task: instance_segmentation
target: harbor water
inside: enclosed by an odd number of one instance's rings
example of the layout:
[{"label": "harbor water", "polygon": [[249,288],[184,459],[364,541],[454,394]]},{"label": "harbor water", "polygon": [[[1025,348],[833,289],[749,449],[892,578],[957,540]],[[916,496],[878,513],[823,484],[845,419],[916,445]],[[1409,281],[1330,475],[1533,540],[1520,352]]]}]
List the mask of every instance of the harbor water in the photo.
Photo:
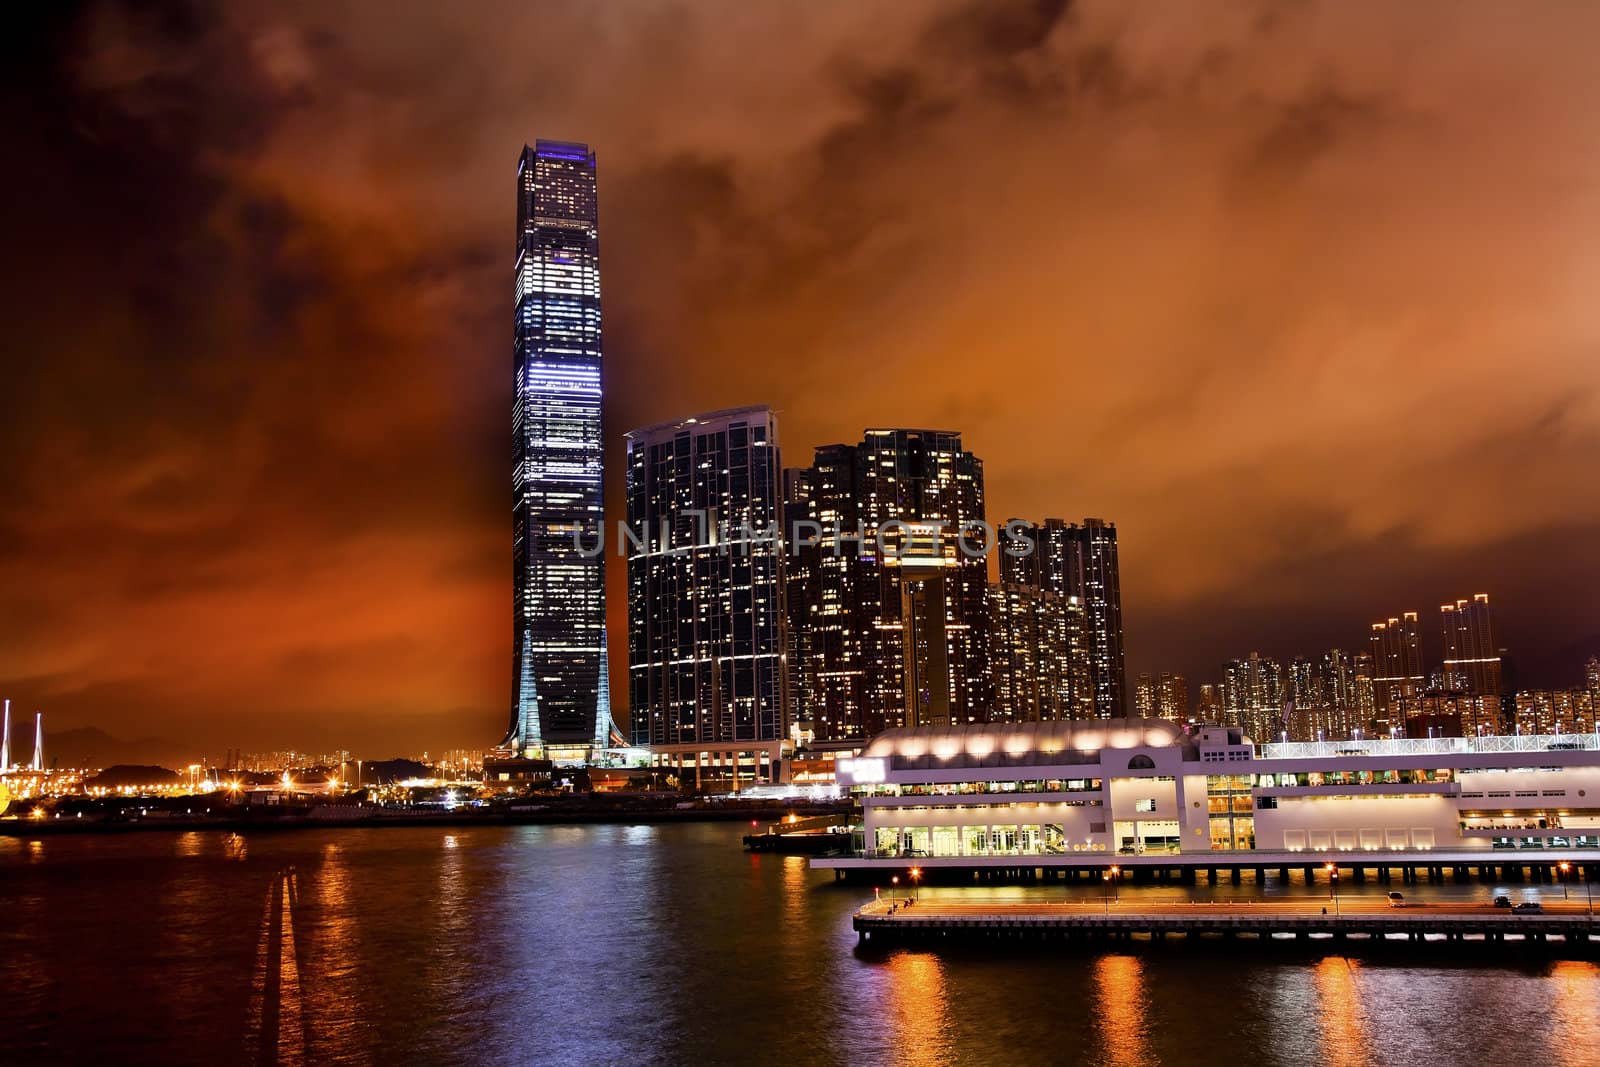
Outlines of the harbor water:
[{"label": "harbor water", "polygon": [[[169,832],[0,838],[0,1062],[174,1064],[1017,1064],[1592,1063],[1600,1041],[1600,969],[1592,962],[1508,950],[1448,951],[1428,944],[1364,955],[1350,949],[1142,944],[1042,950],[980,946],[928,951],[859,946],[849,918],[875,889],[809,870],[805,857],[742,852],[743,823],[646,826],[522,826],[303,830],[271,833]],[[1120,887],[1121,899],[1328,893],[1327,885],[1262,886]],[[1560,897],[1561,885],[1407,885],[1417,898]],[[921,895],[1039,900],[1101,893],[1098,885],[920,889]],[[1369,883],[1340,891],[1379,895],[1390,887]]]}]

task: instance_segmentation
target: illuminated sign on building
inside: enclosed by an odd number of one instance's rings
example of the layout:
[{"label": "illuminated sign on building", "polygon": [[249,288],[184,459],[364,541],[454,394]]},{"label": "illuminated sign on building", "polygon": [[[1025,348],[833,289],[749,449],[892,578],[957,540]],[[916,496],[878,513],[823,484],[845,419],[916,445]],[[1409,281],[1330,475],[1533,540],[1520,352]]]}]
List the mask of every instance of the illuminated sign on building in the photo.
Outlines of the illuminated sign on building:
[{"label": "illuminated sign on building", "polygon": [[873,757],[859,757],[857,758],[842,758],[836,761],[836,778],[842,784],[870,784],[881,783],[886,780],[887,769],[885,759]]}]

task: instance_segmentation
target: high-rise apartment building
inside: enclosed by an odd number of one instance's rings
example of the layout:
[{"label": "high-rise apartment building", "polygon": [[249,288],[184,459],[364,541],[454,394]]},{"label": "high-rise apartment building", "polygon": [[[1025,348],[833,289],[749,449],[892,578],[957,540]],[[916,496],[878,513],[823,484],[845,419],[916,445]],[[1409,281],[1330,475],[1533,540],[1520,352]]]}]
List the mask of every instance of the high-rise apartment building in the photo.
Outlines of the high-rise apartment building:
[{"label": "high-rise apartment building", "polygon": [[788,727],[788,680],[785,656],[781,468],[776,417],[763,406],[717,412],[636,430],[627,434],[627,522],[634,539],[627,543],[629,630],[629,689],[635,744],[715,744],[774,740],[784,737]]},{"label": "high-rise apartment building", "polygon": [[1000,564],[1002,582],[1034,585],[1048,592],[1080,599],[1086,614],[1095,717],[1119,717],[1126,714],[1127,688],[1116,525],[1101,519],[1087,518],[1079,525],[1048,518],[1042,525],[1011,523],[1006,525],[1034,547],[1029,555],[1005,551],[1007,544],[1002,538]]},{"label": "high-rise apartment building", "polygon": [[1374,677],[1375,665],[1371,652],[1360,652],[1351,657],[1356,715],[1349,736],[1354,737],[1376,728],[1377,710]]},{"label": "high-rise apartment building", "polygon": [[965,524],[984,521],[982,461],[963,449],[958,432],[912,429],[868,429],[859,444],[818,447],[813,466],[785,475],[794,493],[788,515],[822,532],[800,540],[797,564],[807,572],[806,583],[794,588],[788,611],[795,647],[808,659],[793,672],[800,683],[796,714],[820,738],[868,737],[894,725],[982,722],[989,709],[987,570],[980,533],[973,531],[968,541],[977,551],[961,552],[956,544]]},{"label": "high-rise apartment building", "polygon": [[[1225,664],[1222,685],[1202,688],[1201,718],[1239,726],[1257,740],[1336,740],[1359,736],[1371,716],[1372,694],[1369,656],[1364,653],[1353,656],[1337,648],[1314,658],[1297,656],[1287,664],[1258,653]],[[1210,687],[1215,710],[1208,711],[1206,689]]]},{"label": "high-rise apartment building", "polygon": [[601,393],[603,359],[595,155],[586,145],[542,140],[523,150],[518,166],[514,328],[513,489],[514,657],[512,708],[505,745],[516,755],[579,760],[609,741],[611,715],[605,683],[605,553],[596,549],[603,527]]},{"label": "high-rise apartment building", "polygon": [[1246,659],[1231,661],[1224,665],[1222,696],[1224,718],[1229,725],[1237,725],[1258,743],[1277,741],[1289,731],[1284,707],[1288,692],[1281,664],[1275,659],[1252,652]]},{"label": "high-rise apartment building", "polygon": [[1443,689],[1484,696],[1499,696],[1502,686],[1502,663],[1487,595],[1480,593],[1469,599],[1440,606],[1444,654],[1443,659]]},{"label": "high-rise apartment building", "polygon": [[1341,649],[1332,649],[1321,656],[1318,664],[1322,702],[1320,714],[1313,726],[1313,735],[1310,739],[1348,739],[1361,723],[1360,701],[1354,657]]},{"label": "high-rise apartment building", "polygon": [[1514,728],[1522,734],[1551,735],[1595,732],[1599,727],[1596,716],[1600,713],[1600,693],[1587,689],[1570,689],[1566,690],[1520,690],[1515,695]]},{"label": "high-rise apartment building", "polygon": [[1139,718],[1160,718],[1179,723],[1188,722],[1189,714],[1188,680],[1182,675],[1166,672],[1140,674],[1135,687],[1135,711]]},{"label": "high-rise apartment building", "polygon": [[1041,590],[1029,584],[1001,583],[989,586],[990,621],[989,625],[991,681],[993,700],[989,721],[1006,722],[1075,719],[1093,717],[1085,616],[1081,602]]},{"label": "high-rise apartment building", "polygon": [[795,720],[818,738],[830,739],[865,735],[866,682],[864,626],[861,612],[859,542],[852,536],[860,527],[856,492],[857,448],[844,444],[816,448],[812,467],[785,470],[785,533],[791,538],[786,558],[793,712]]},{"label": "high-rise apartment building", "polygon": [[1585,665],[1585,688],[1591,691],[1600,692],[1600,656],[1591,656]]},{"label": "high-rise apartment building", "polygon": [[1384,730],[1401,726],[1425,687],[1425,682],[1417,612],[1405,612],[1398,618],[1393,617],[1372,625],[1369,643],[1374,669],[1373,681],[1376,717]]}]

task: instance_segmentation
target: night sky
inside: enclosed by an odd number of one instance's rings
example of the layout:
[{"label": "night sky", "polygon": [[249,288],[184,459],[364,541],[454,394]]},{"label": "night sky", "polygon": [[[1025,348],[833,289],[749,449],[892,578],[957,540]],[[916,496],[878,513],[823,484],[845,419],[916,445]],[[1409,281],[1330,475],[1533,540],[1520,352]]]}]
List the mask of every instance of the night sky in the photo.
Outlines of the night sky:
[{"label": "night sky", "polygon": [[[1130,670],[1180,669],[1197,685],[1230,656],[1359,647],[1372,619],[1419,609],[1430,661],[1438,659],[1437,604],[1488,591],[1506,642],[1532,681],[1566,686],[1600,644],[1600,132],[1600,5],[1416,3],[696,3],[229,5],[174,14],[141,5],[51,9],[5,35],[5,344],[0,409],[0,693],[53,724],[248,748],[341,744],[375,753],[498,741],[509,699],[511,309],[515,163],[536,137],[589,141],[599,153],[611,506],[620,518],[620,434],[631,426],[751,402],[778,408],[787,464],[872,425],[956,428],[985,463],[990,517],[1107,516],[1119,526]],[[622,567],[611,565],[613,679],[624,676]]]}]

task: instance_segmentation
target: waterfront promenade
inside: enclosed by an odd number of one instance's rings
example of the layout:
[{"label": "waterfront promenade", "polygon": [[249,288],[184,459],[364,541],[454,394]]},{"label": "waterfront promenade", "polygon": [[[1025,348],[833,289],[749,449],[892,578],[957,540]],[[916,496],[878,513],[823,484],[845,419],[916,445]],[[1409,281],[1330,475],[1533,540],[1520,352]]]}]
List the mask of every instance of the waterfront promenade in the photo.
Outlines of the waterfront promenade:
[{"label": "waterfront promenade", "polygon": [[863,943],[933,943],[960,940],[1056,941],[1153,939],[1289,941],[1422,942],[1556,944],[1591,952],[1600,945],[1600,927],[1588,901],[1544,901],[1541,913],[1518,912],[1486,902],[1413,903],[1392,908],[1384,896],[1195,902],[1125,902],[1112,899],[1040,902],[923,900],[899,895],[870,902],[853,916],[853,927]]}]

